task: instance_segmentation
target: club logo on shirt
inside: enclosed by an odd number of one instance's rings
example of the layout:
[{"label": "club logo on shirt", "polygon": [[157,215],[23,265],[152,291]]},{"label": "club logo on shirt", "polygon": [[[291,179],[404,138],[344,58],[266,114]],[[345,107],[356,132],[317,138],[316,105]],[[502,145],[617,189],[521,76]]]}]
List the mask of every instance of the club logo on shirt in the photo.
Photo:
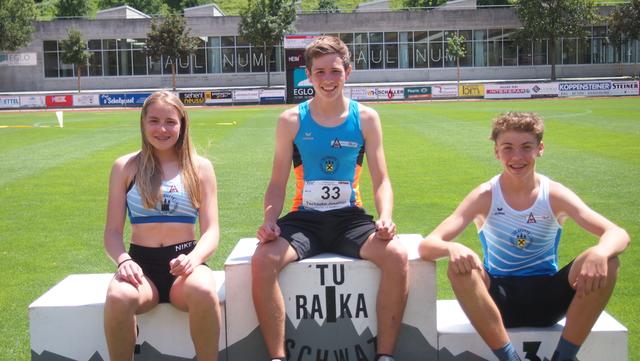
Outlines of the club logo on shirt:
[{"label": "club logo on shirt", "polygon": [[341,140],[337,138],[330,142],[330,147],[335,149],[344,148],[357,148],[360,146],[358,142],[353,141]]},{"label": "club logo on shirt", "polygon": [[532,212],[531,211],[528,217],[527,222],[528,224],[532,224],[537,223],[536,219]]},{"label": "club logo on shirt", "polygon": [[532,239],[532,234],[528,230],[522,229],[518,229],[512,233],[511,236],[511,243],[516,247],[520,249],[524,249],[531,243]]},{"label": "club logo on shirt", "polygon": [[178,203],[173,194],[169,193],[164,193],[162,202],[155,208],[163,215],[167,215],[171,214],[175,212],[178,206]]},{"label": "club logo on shirt", "polygon": [[338,159],[334,157],[329,156],[324,158],[321,161],[321,168],[323,172],[328,174],[332,174],[336,172],[338,168]]}]

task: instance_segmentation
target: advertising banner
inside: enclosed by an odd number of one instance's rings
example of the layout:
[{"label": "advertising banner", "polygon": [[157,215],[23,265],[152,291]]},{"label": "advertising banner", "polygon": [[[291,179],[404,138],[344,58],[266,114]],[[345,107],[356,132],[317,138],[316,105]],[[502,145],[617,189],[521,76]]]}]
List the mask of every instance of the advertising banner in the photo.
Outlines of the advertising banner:
[{"label": "advertising banner", "polygon": [[285,89],[265,89],[260,92],[260,104],[281,104],[285,102]]},{"label": "advertising banner", "polygon": [[404,95],[405,99],[431,99],[432,95],[431,91],[432,91],[430,86],[425,86],[421,87],[408,87],[404,88]]},{"label": "advertising banner", "polygon": [[304,101],[313,97],[314,91],[312,86],[307,77],[305,69],[304,49],[317,37],[313,35],[287,35],[284,40],[285,56],[285,73],[286,95],[286,102],[292,104],[299,103]]},{"label": "advertising banner", "polygon": [[378,100],[400,100],[404,99],[404,88],[400,87],[391,87],[389,88],[377,88],[376,91],[376,96]]},{"label": "advertising banner", "polygon": [[28,96],[20,96],[20,107],[23,108],[44,108],[46,104],[45,101],[45,97],[40,95],[30,95]]},{"label": "advertising banner", "polygon": [[431,88],[432,94],[432,98],[453,98],[457,97],[458,93],[458,89],[457,85],[432,85]]},{"label": "advertising banner", "polygon": [[32,66],[37,65],[37,53],[33,52],[28,53],[0,54],[0,66]]},{"label": "advertising banner", "polygon": [[72,95],[47,95],[45,98],[46,106],[49,107],[72,107],[73,103],[73,99]]},{"label": "advertising banner", "polygon": [[180,99],[183,103],[185,106],[190,105],[203,105],[205,102],[205,92],[200,91],[198,92],[180,92],[179,95]]},{"label": "advertising banner", "polygon": [[300,48],[296,49],[285,49],[286,69],[286,79],[287,91],[286,95],[287,99],[287,103],[299,103],[304,101],[313,97],[314,93],[314,90],[307,77],[304,56],[304,48]]},{"label": "advertising banner", "polygon": [[563,97],[582,96],[606,96],[611,95],[612,86],[612,82],[608,80],[604,81],[566,82],[559,82],[559,96]]},{"label": "advertising banner", "polygon": [[558,88],[559,82],[548,82],[546,83],[535,83],[529,84],[531,87],[531,97],[534,98],[558,97],[559,93]]},{"label": "advertising banner", "polygon": [[350,88],[351,90],[351,99],[358,100],[375,100],[377,99],[376,88],[358,87],[353,87],[355,88]]},{"label": "advertising banner", "polygon": [[622,95],[639,95],[639,82],[634,80],[635,81],[612,81],[612,86],[611,95],[619,96]]},{"label": "advertising banner", "polygon": [[73,106],[76,107],[97,107],[100,105],[99,96],[98,94],[74,94],[73,97]]},{"label": "advertising banner", "polygon": [[234,90],[232,96],[233,94],[233,103],[258,103],[260,99],[259,90],[257,89],[250,90]]},{"label": "advertising banner", "polygon": [[519,84],[485,84],[485,93],[484,97],[487,99],[503,99],[526,98],[531,98],[531,88],[532,84]]},{"label": "advertising banner", "polygon": [[461,85],[459,88],[459,95],[460,97],[469,98],[480,98],[484,97],[485,91],[484,85],[480,84],[476,84],[478,85]]},{"label": "advertising banner", "polygon": [[20,98],[17,96],[0,96],[0,108],[20,108]]},{"label": "advertising banner", "polygon": [[149,93],[135,93],[131,94],[119,93],[114,94],[100,94],[100,106],[118,106],[122,107],[131,106],[142,106],[147,97],[151,94]]},{"label": "advertising banner", "polygon": [[231,90],[213,90],[211,91],[205,92],[205,104],[209,105],[218,104],[231,104],[233,100],[233,94]]}]

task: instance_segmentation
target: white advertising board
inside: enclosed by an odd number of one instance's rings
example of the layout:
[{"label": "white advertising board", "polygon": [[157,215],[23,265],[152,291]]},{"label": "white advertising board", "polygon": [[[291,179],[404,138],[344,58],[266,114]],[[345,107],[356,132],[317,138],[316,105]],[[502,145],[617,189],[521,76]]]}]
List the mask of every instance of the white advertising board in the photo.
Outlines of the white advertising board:
[{"label": "white advertising board", "polygon": [[635,80],[631,81],[612,81],[611,95],[618,96],[639,95],[639,81]]},{"label": "white advertising board", "polygon": [[351,89],[351,98],[355,100],[373,100],[377,99],[376,88],[360,87],[354,87],[349,89]]},{"label": "white advertising board", "polygon": [[29,95],[27,96],[20,96],[20,107],[23,108],[44,108],[46,105],[45,101],[45,97],[40,95]]},{"label": "white advertising board", "polygon": [[532,84],[523,84],[519,83],[507,84],[490,84],[485,84],[485,93],[484,95],[485,99],[508,99],[527,98],[531,98],[531,90]]},{"label": "white advertising board", "polygon": [[100,106],[100,99],[98,94],[74,94],[73,97],[73,106],[78,107],[96,107]]},{"label": "white advertising board", "polygon": [[20,98],[17,96],[0,96],[0,109],[5,108],[19,108],[20,106]]},{"label": "white advertising board", "polygon": [[432,88],[432,98],[453,98],[457,97],[458,93],[458,89],[457,85],[433,85]]}]

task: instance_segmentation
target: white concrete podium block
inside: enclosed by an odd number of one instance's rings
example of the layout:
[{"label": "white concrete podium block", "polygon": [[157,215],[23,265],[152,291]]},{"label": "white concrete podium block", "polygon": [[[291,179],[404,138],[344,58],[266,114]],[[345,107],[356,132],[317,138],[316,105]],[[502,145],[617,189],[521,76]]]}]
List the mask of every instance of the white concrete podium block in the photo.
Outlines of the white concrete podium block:
[{"label": "white concrete podium block", "polygon": [[[104,331],[103,313],[107,287],[114,274],[82,274],[68,276],[32,303],[29,307],[30,331],[32,361],[69,359],[81,361],[109,360]],[[138,350],[134,360],[141,361],[145,360],[163,361],[192,359],[195,354],[188,327],[188,314],[180,311],[169,304],[160,304],[149,312],[138,316],[139,335],[136,343]],[[225,328],[225,315],[224,272],[214,270],[222,312],[221,333],[219,349],[223,355],[226,345]]]},{"label": "white concrete podium block", "polygon": [[[493,354],[480,337],[472,326],[456,300],[438,300],[437,305],[437,318],[439,361],[447,361],[451,360],[462,361],[497,360]],[[628,330],[611,316],[604,311],[600,316],[577,356],[579,361],[626,361],[628,357],[628,349],[627,344]],[[560,337],[565,320],[563,319],[554,326],[547,328],[512,328],[507,330],[513,345],[523,360],[550,360]]]},{"label": "white concrete podium block", "polygon": [[[279,279],[285,302],[286,316],[286,348],[291,360],[305,361],[328,360],[373,360],[375,336],[377,335],[376,298],[379,286],[380,272],[374,264],[367,261],[325,253],[288,265],[281,273]],[[409,297],[395,353],[396,361],[435,360],[437,356],[436,311],[436,284],[435,263],[421,260],[416,249],[422,237],[416,234],[398,236],[409,251],[410,284]],[[257,239],[247,238],[239,241],[225,263],[227,308],[227,354],[230,361],[242,361],[266,359],[268,355],[260,332],[251,294],[251,258],[257,245]]]}]

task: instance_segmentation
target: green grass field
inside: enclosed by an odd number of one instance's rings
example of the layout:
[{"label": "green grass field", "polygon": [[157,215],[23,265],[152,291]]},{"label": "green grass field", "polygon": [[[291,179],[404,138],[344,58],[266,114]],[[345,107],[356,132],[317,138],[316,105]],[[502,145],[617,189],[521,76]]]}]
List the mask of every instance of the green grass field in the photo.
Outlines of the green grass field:
[{"label": "green grass field", "polygon": [[[490,120],[502,111],[537,111],[546,119],[545,154],[538,162],[538,170],[573,189],[592,207],[626,229],[634,240],[640,235],[639,207],[640,203],[640,97],[622,98],[530,100],[526,101],[431,102],[400,104],[372,104],[382,117],[386,155],[395,194],[394,218],[400,233],[420,233],[425,235],[443,219],[471,189],[500,171],[489,140]],[[108,178],[112,162],[117,156],[137,150],[140,143],[139,110],[124,111],[64,111],[64,129],[57,128],[54,112],[0,113],[0,271],[0,360],[30,360],[28,305],[68,274],[112,272],[115,268],[104,252],[102,244]],[[219,249],[209,264],[215,269],[222,269],[225,258],[239,238],[253,236],[262,219],[262,197],[270,175],[275,119],[286,106],[189,109],[193,136],[198,152],[212,160],[218,177],[222,237]],[[640,360],[640,266],[640,251],[633,245],[621,256],[622,266],[616,290],[607,310],[629,328],[629,360]],[[565,264],[597,240],[568,221],[560,247],[561,265]],[[438,264],[438,298],[454,298],[445,274],[445,261]],[[479,243],[472,226],[460,237],[461,241],[479,251]],[[362,182],[366,208],[373,212],[370,181],[366,177]],[[30,128],[17,128],[13,126],[35,126]],[[236,125],[219,124],[233,121]]]}]

